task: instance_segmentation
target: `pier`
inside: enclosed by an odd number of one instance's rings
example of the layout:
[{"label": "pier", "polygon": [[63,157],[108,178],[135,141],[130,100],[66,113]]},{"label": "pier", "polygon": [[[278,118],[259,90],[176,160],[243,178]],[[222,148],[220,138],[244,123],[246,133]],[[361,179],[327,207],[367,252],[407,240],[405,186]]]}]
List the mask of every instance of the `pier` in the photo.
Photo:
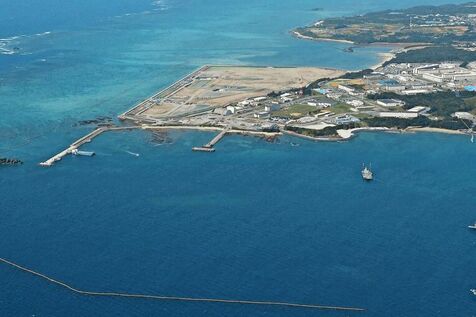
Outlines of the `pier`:
[{"label": "pier", "polygon": [[56,163],[56,162],[61,160],[66,156],[70,154],[84,144],[87,143],[91,142],[94,138],[106,131],[107,131],[108,128],[97,128],[97,129],[79,139],[73,143],[66,149],[55,155],[49,159],[45,161],[40,163],[41,166],[49,167]]},{"label": "pier", "polygon": [[229,127],[224,128],[218,127],[181,126],[183,125],[171,126],[139,125],[132,125],[134,126],[112,127],[102,127],[98,128],[84,136],[74,142],[67,148],[45,161],[40,163],[41,166],[50,167],[67,156],[73,153],[73,151],[78,150],[83,145],[92,141],[92,140],[105,132],[112,131],[122,131],[138,129],[147,130],[169,130],[173,129],[182,130],[217,131],[221,131],[210,142],[202,146],[192,148],[193,151],[202,152],[215,152],[214,146],[223,139],[225,135],[230,134],[248,135],[269,138],[274,138],[282,133],[242,130],[236,130]]},{"label": "pier", "polygon": [[201,152],[215,152],[215,148],[199,147],[194,147],[193,146],[192,151]]},{"label": "pier", "polygon": [[107,131],[115,131],[126,130],[137,129],[137,126],[133,126],[129,127],[104,127],[98,128],[84,136],[72,143],[69,147],[55,155],[49,159],[45,161],[40,163],[40,165],[45,167],[49,167],[53,165],[57,162],[61,160],[68,155],[72,154],[73,150],[78,150],[81,146],[92,141],[96,137]]},{"label": "pier", "polygon": [[215,137],[207,144],[203,147],[211,148],[215,146],[228,132],[231,129],[227,128],[221,132]]},{"label": "pier", "polygon": [[232,130],[230,129],[232,128],[228,127],[223,130],[217,135],[208,143],[201,147],[193,147],[192,149],[193,151],[208,152],[214,152],[215,150],[214,146],[230,131]]}]

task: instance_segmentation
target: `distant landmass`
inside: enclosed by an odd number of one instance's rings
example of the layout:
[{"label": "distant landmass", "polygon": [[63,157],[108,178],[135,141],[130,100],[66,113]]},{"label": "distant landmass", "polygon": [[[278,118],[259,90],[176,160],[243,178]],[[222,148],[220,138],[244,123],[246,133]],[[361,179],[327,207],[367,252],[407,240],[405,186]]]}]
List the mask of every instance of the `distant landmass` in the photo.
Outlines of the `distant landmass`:
[{"label": "distant landmass", "polygon": [[452,4],[437,6],[419,6],[402,10],[389,10],[364,14],[358,16],[330,18],[319,21],[309,26],[295,29],[294,33],[299,36],[313,39],[347,41],[358,44],[381,43],[425,43],[452,44],[460,42],[476,41],[475,27],[476,23],[476,2],[469,2],[464,4]]}]

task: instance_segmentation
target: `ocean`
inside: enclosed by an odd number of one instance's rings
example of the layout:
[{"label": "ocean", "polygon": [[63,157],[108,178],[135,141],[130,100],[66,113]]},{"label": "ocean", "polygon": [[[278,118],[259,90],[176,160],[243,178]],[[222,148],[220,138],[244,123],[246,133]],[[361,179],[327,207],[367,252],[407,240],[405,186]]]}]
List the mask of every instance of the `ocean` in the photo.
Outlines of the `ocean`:
[{"label": "ocean", "polygon": [[[98,153],[94,158],[68,157],[50,169],[40,168],[37,164],[94,128],[77,122],[102,116],[114,118],[138,101],[204,64],[320,66],[356,70],[376,64],[386,47],[358,48],[353,54],[342,52],[347,44],[298,40],[288,34],[290,29],[325,17],[360,14],[369,11],[448,2],[444,1],[361,1],[357,7],[354,1],[217,1],[203,0],[135,1],[58,1],[1,1],[0,17],[0,156],[20,157],[26,163],[18,168],[0,168],[0,257],[9,259],[82,289],[178,296],[280,301],[366,308],[360,316],[474,316],[476,299],[468,290],[476,287],[476,235],[465,228],[476,220],[475,208],[476,148],[465,136],[420,133],[416,134],[363,133],[347,143],[318,143],[285,137],[273,144],[254,137],[228,136],[217,147],[216,154],[192,153],[190,148],[207,142],[213,133],[169,131],[166,144],[156,144],[148,131],[113,132],[102,135],[83,148]],[[0,264],[0,316],[351,316],[355,314],[285,308],[88,297],[75,294],[30,275]],[[374,183],[363,183],[360,176],[361,162],[371,162],[377,177]]]}]

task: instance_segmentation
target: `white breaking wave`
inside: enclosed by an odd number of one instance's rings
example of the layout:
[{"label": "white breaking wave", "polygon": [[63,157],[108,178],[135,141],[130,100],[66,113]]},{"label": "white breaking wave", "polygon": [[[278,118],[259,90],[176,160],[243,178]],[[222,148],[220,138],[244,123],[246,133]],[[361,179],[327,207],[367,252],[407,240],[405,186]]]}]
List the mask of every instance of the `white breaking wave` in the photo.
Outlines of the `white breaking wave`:
[{"label": "white breaking wave", "polygon": [[0,55],[11,55],[15,54],[15,51],[11,48],[10,47],[10,41],[9,41],[5,39],[0,39]]},{"label": "white breaking wave", "polygon": [[35,34],[35,36],[45,36],[50,34],[53,32],[47,31],[46,32],[40,33]]},{"label": "white breaking wave", "polygon": [[161,0],[157,0],[152,2],[152,5],[156,7],[154,10],[155,11],[164,11],[169,9],[169,7],[166,2],[167,1]]},{"label": "white breaking wave", "polygon": [[[5,38],[0,38],[0,55],[11,55],[15,54],[20,53],[20,50],[17,48],[21,46],[21,40],[30,38],[47,36],[48,35],[52,34],[52,32],[50,31],[34,34],[29,35],[25,34],[13,36]],[[22,54],[26,54],[23,51]]]}]

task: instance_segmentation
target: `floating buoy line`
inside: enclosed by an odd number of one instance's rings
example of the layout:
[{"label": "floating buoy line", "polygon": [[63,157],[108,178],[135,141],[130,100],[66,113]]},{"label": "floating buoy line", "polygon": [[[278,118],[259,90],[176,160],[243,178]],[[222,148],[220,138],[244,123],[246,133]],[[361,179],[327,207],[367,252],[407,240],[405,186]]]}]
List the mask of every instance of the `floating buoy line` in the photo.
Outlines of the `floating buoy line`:
[{"label": "floating buoy line", "polygon": [[156,295],[136,294],[127,293],[105,292],[88,291],[79,289],[41,273],[35,271],[0,257],[0,262],[19,270],[41,278],[51,283],[62,287],[74,293],[88,296],[107,297],[117,297],[128,298],[145,299],[167,301],[194,302],[211,303],[236,304],[262,306],[276,306],[292,308],[302,308],[322,310],[348,311],[360,312],[366,309],[351,307],[332,306],[309,304],[304,304],[284,302],[264,301],[240,300],[227,299],[207,298],[185,297]]}]

